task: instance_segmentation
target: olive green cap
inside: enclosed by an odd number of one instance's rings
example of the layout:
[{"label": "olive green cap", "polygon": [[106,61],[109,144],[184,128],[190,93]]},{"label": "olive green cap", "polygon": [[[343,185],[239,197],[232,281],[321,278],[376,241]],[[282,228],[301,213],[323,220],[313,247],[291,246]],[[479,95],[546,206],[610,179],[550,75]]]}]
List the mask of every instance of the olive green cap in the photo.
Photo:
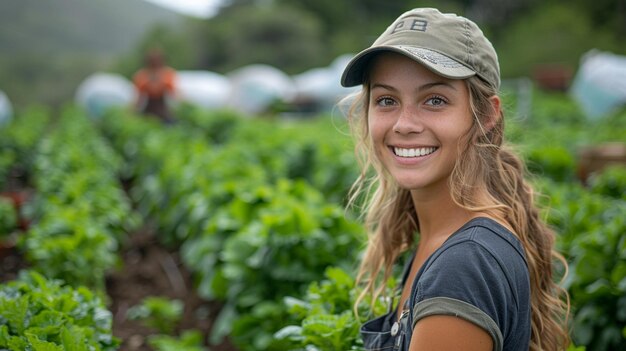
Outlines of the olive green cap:
[{"label": "olive green cap", "polygon": [[368,63],[376,54],[385,51],[390,51],[399,53],[413,59],[440,76],[453,79],[463,79],[477,75],[497,90],[500,85],[500,73],[497,55],[493,46],[476,24],[468,19],[454,14],[445,14],[433,8],[417,8],[404,13],[387,28],[370,47],[357,54],[347,65],[341,78],[341,84],[345,87],[350,87],[362,84],[364,80]]}]

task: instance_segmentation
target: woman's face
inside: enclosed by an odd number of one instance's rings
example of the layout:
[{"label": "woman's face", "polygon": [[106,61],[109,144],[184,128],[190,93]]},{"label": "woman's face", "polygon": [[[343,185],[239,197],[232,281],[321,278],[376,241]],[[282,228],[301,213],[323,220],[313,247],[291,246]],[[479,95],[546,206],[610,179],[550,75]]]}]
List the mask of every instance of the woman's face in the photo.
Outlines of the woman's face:
[{"label": "woman's face", "polygon": [[469,102],[469,94],[465,83],[461,80],[452,80],[436,75],[418,63],[402,55],[394,53],[382,53],[375,57],[370,70],[369,83],[368,128],[377,157],[385,168],[398,183],[400,187],[411,190],[447,190],[447,181],[459,154],[459,146],[472,124]]}]

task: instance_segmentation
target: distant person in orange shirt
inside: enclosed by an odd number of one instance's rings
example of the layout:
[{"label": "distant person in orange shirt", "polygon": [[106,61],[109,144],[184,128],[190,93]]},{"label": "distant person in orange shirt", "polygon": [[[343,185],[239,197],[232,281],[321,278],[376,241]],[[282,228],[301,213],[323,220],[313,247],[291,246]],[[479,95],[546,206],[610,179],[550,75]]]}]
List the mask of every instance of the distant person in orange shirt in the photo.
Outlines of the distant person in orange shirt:
[{"label": "distant person in orange shirt", "polygon": [[172,68],[166,65],[163,53],[157,49],[152,49],[146,54],[145,61],[145,66],[134,74],[133,81],[138,93],[138,97],[136,103],[136,109],[146,115],[150,115],[158,117],[163,122],[169,124],[173,123],[174,119],[170,110],[169,101],[175,94],[175,85],[176,71]]}]

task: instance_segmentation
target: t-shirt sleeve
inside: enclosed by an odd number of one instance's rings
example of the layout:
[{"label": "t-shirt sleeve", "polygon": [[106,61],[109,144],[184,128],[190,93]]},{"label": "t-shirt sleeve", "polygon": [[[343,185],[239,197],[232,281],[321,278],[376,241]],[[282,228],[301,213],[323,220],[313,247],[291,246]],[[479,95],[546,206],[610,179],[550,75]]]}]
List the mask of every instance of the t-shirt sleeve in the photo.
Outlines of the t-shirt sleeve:
[{"label": "t-shirt sleeve", "polygon": [[412,323],[412,328],[423,318],[433,315],[452,315],[468,321],[482,328],[491,335],[494,345],[494,350],[501,350],[503,343],[503,334],[505,330],[509,312],[507,306],[511,301],[511,290],[503,268],[500,262],[487,250],[478,243],[471,241],[464,241],[447,248],[429,261],[415,287],[416,291],[412,303],[413,314]]}]

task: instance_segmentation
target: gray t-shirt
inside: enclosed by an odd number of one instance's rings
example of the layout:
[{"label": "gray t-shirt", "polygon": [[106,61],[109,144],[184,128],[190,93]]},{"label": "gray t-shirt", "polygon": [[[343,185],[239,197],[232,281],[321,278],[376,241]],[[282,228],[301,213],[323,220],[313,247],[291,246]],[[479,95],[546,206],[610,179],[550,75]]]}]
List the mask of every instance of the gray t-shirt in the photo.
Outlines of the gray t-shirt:
[{"label": "gray t-shirt", "polygon": [[[391,311],[385,315],[365,323],[360,330],[365,350],[408,350],[414,326],[421,319],[431,315],[452,315],[469,321],[482,328],[490,334],[496,351],[527,351],[529,347],[531,326],[530,313],[530,290],[529,275],[523,248],[518,239],[508,230],[493,220],[486,218],[477,218],[470,221],[448,238],[424,263],[416,276],[408,299],[400,319],[396,321],[397,311]],[[409,271],[411,261],[405,266],[404,281]]]},{"label": "gray t-shirt", "polygon": [[[523,247],[517,238],[508,230],[493,220],[481,217],[471,220],[446,240],[444,244],[431,255],[423,265],[415,278],[412,288],[408,321],[411,331],[419,320],[430,315],[453,315],[474,323],[488,332],[492,337],[494,344],[494,350],[513,351],[528,351],[531,331],[530,306],[530,291],[529,274]],[[411,333],[407,332],[405,345],[410,344]]]}]

